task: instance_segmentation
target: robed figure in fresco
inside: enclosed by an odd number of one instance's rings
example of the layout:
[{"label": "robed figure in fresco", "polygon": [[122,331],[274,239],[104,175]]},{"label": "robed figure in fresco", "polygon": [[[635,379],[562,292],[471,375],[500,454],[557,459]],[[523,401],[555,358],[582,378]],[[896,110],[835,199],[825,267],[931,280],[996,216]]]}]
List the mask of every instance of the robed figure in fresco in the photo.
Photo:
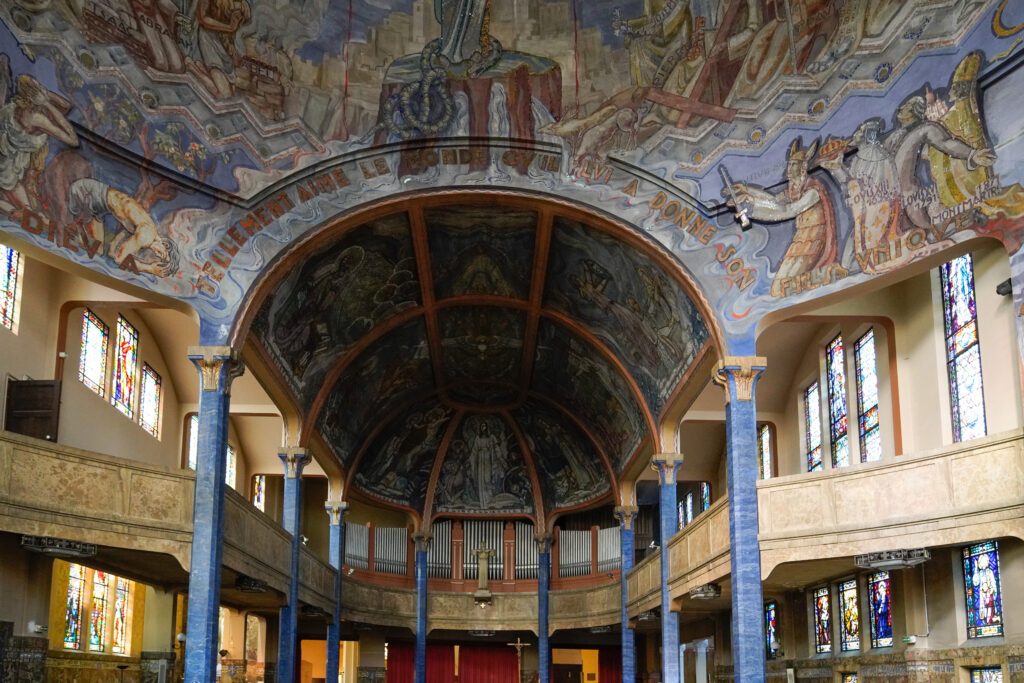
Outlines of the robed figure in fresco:
[{"label": "robed figure in fresco", "polygon": [[442,28],[440,54],[453,64],[457,64],[472,59],[476,53],[485,54],[492,52],[493,40],[489,34],[490,12],[490,0],[434,0],[434,8],[435,16]]}]

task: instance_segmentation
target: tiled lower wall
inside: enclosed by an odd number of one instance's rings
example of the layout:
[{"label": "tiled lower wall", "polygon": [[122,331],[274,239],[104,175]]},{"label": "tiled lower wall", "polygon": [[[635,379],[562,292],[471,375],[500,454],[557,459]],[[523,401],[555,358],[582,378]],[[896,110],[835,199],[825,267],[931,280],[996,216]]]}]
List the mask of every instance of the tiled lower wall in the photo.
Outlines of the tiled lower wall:
[{"label": "tiled lower wall", "polygon": [[0,622],[0,683],[37,683],[44,680],[46,668],[47,640],[42,638],[12,635],[14,625],[10,622]]},{"label": "tiled lower wall", "polygon": [[[978,667],[1002,666],[1004,673],[1004,683],[1024,683],[1024,646],[1000,646],[928,651],[912,651],[902,654],[797,660],[782,660],[769,662],[767,666],[767,680],[773,682],[787,681],[791,670],[796,681],[823,683],[839,680],[842,673],[857,673],[859,683],[959,683],[959,672]],[[732,667],[717,666],[716,682],[734,681]]]}]

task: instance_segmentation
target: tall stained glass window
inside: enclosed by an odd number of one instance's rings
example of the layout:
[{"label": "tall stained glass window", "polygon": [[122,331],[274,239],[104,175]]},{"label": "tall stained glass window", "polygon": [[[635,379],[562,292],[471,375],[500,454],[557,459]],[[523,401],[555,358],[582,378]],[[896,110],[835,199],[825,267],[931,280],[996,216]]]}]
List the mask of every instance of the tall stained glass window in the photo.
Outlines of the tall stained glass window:
[{"label": "tall stained glass window", "polygon": [[187,464],[190,469],[195,470],[197,466],[199,420],[197,415],[193,414],[189,419],[188,436],[188,443]]},{"label": "tall stained glass window", "polygon": [[90,310],[86,309],[83,315],[83,323],[81,337],[81,348],[79,374],[79,380],[96,393],[102,397],[105,393],[105,389],[107,354],[107,347],[109,336],[109,327]]},{"label": "tall stained glass window", "polygon": [[855,365],[858,402],[858,421],[861,461],[866,462],[879,460],[881,456],[881,446],[878,399],[878,387],[876,353],[873,329],[869,329],[855,344]]},{"label": "tall stained glass window", "polygon": [[772,478],[772,465],[771,438],[769,426],[766,424],[759,427],[758,438],[759,470],[761,478],[766,480]]},{"label": "tall stained glass window", "polygon": [[813,616],[815,649],[816,653],[832,653],[830,591],[828,586],[822,586],[814,591],[812,595],[813,603]]},{"label": "tall stained glass window", "polygon": [[139,417],[140,425],[153,436],[159,438],[160,411],[162,383],[160,375],[150,366],[144,363],[141,378],[139,406]]},{"label": "tall stained glass window", "polygon": [[228,445],[227,448],[226,466],[225,477],[225,484],[234,489],[236,484],[237,462],[236,451],[232,446]]},{"label": "tall stained glass window", "polygon": [[807,468],[809,472],[819,471],[823,469],[822,454],[822,445],[820,414],[820,387],[817,381],[808,386],[804,393],[804,407]]},{"label": "tall stained glass window", "polygon": [[858,683],[858,674],[854,673],[842,673],[842,683]]},{"label": "tall stained glass window", "polygon": [[701,507],[702,512],[710,508],[711,504],[711,488],[709,482],[701,482],[700,485]]},{"label": "tall stained glass window", "polygon": [[844,344],[841,335],[831,341],[826,348],[826,367],[828,387],[828,408],[830,427],[832,462],[834,468],[849,466],[848,415],[846,388]]},{"label": "tall stained glass window", "polygon": [[776,601],[769,601],[765,606],[765,640],[767,659],[774,659],[776,655],[778,642],[778,610]]},{"label": "tall stained glass window", "polygon": [[22,256],[18,251],[0,244],[0,325],[10,330],[14,330],[19,306],[19,290]]},{"label": "tall stained glass window", "polygon": [[128,580],[117,577],[116,582],[113,618],[113,628],[111,650],[112,654],[127,654],[130,646],[127,625],[130,584]]},{"label": "tall stained glass window", "polygon": [[979,668],[971,670],[971,683],[1003,683],[1002,669],[999,667],[989,667],[987,668]]},{"label": "tall stained glass window", "polygon": [[134,400],[138,361],[138,332],[123,316],[119,316],[117,326],[117,343],[115,349],[115,369],[111,401],[116,408],[129,418],[134,416]]},{"label": "tall stained glass window", "polygon": [[685,502],[685,506],[686,524],[691,523],[694,518],[694,497],[692,492],[686,493]]},{"label": "tall stained glass window", "polygon": [[972,260],[969,253],[942,265],[939,269],[944,311],[947,362],[950,391],[954,440],[958,442],[986,435],[986,421],[983,395],[982,374]]},{"label": "tall stained glass window", "polygon": [[253,479],[253,484],[252,501],[254,506],[260,510],[265,512],[265,507],[266,503],[265,499],[266,493],[266,475],[256,475]]},{"label": "tall stained glass window", "polygon": [[855,651],[860,649],[859,612],[857,582],[855,578],[840,583],[837,588],[841,618],[840,623],[841,651]]},{"label": "tall stained glass window", "polygon": [[89,628],[89,650],[101,652],[105,650],[106,642],[107,610],[109,586],[106,572],[96,571],[94,575],[92,590],[92,607]]},{"label": "tall stained glass window", "polygon": [[71,564],[66,599],[64,645],[65,649],[81,649],[81,612],[85,582],[84,569],[81,565]]},{"label": "tall stained glass window", "polygon": [[1001,588],[998,545],[994,540],[964,548],[963,553],[964,577],[967,618],[968,638],[979,638],[1003,635]]},{"label": "tall stained glass window", "polygon": [[868,576],[867,585],[869,594],[871,643],[872,648],[892,647],[893,642],[891,603],[891,582],[889,572],[881,571]]}]

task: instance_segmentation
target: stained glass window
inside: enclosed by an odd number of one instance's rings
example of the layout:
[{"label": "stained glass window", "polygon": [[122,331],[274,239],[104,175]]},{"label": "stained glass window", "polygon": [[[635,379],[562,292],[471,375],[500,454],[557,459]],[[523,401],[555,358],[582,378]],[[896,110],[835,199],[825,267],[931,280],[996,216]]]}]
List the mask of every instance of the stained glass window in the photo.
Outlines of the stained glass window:
[{"label": "stained glass window", "polygon": [[710,508],[711,504],[711,488],[708,482],[700,482],[701,508],[702,512]]},{"label": "stained glass window", "polygon": [[858,402],[858,421],[861,461],[866,462],[879,460],[881,456],[881,446],[878,399],[878,387],[876,353],[873,329],[869,329],[855,344],[855,365]]},{"label": "stained glass window", "polygon": [[778,614],[777,604],[774,600],[765,604],[765,641],[767,657],[769,659],[775,658],[778,644],[778,624],[777,620]]},{"label": "stained glass window", "polygon": [[119,315],[117,326],[117,343],[115,349],[115,369],[111,401],[116,408],[130,418],[134,416],[134,399],[138,357],[138,331],[123,317]]},{"label": "stained glass window", "polygon": [[891,603],[891,580],[888,572],[881,571],[868,576],[867,585],[869,594],[871,642],[872,648],[892,647],[893,641]]},{"label": "stained glass window", "polygon": [[841,613],[840,630],[842,651],[854,651],[860,649],[859,612],[857,582],[855,578],[839,584],[837,591]]},{"label": "stained glass window", "polygon": [[842,683],[858,683],[858,674],[854,673],[842,673]]},{"label": "stained glass window", "polygon": [[144,362],[143,366],[139,406],[139,416],[140,424],[144,429],[155,437],[159,438],[159,428],[162,380],[159,374],[150,366]]},{"label": "stained glass window", "polygon": [[968,638],[977,638],[1003,635],[1001,590],[998,545],[994,540],[967,547],[963,551],[964,577],[968,634]]},{"label": "stained glass window", "polygon": [[89,649],[93,651],[104,651],[106,644],[107,608],[109,587],[106,572],[96,571],[94,575],[92,590],[92,606],[89,629]]},{"label": "stained glass window", "polygon": [[819,471],[823,469],[821,449],[820,394],[820,387],[818,382],[813,382],[804,392],[804,407],[806,434],[805,432],[807,467],[809,472]]},{"label": "stained glass window", "polygon": [[111,649],[113,654],[127,654],[129,647],[129,638],[127,626],[129,594],[130,584],[128,580],[117,577],[116,582],[113,621],[113,629]]},{"label": "stained glass window", "polygon": [[79,374],[79,380],[88,387],[102,397],[105,392],[106,367],[107,359],[107,347],[109,335],[109,327],[90,310],[86,309],[83,315],[83,324],[81,338],[81,348]]},{"label": "stained glass window", "polygon": [[19,284],[22,261],[22,256],[18,251],[0,244],[0,325],[14,331],[19,305]]},{"label": "stained glass window", "polygon": [[253,479],[253,488],[252,499],[253,505],[261,511],[265,511],[266,479],[265,475],[256,475]]},{"label": "stained glass window", "polygon": [[199,420],[198,415],[192,414],[189,419],[188,440],[188,457],[187,464],[190,469],[195,470],[197,465]]},{"label": "stained glass window", "polygon": [[687,524],[685,508],[685,500],[680,500],[677,504],[677,521],[678,525],[677,530],[684,528]]},{"label": "stained glass window", "polygon": [[691,523],[694,518],[694,497],[692,491],[685,496],[685,502],[686,524]]},{"label": "stained glass window", "polygon": [[236,469],[237,465],[236,452],[232,446],[228,445],[227,450],[225,480],[226,485],[235,488],[236,478]]},{"label": "stained glass window", "polygon": [[81,565],[71,564],[70,569],[66,601],[64,643],[64,649],[81,649],[81,611],[85,579],[84,578],[84,569]]},{"label": "stained glass window", "polygon": [[987,668],[971,669],[971,683],[1003,683],[1002,669],[999,667],[991,667]]},{"label": "stained glass window", "polygon": [[826,348],[826,367],[828,386],[828,410],[829,414],[832,460],[833,467],[843,467],[849,465],[848,416],[846,389],[844,345],[841,336],[837,336]]},{"label": "stained glass window", "polygon": [[759,428],[758,439],[758,446],[760,475],[762,479],[770,479],[772,476],[772,460],[770,431],[769,427],[766,423]]},{"label": "stained glass window", "polygon": [[986,435],[986,425],[977,316],[971,254],[967,254],[940,266],[940,279],[943,297],[947,358],[952,414],[954,440],[958,442]]},{"label": "stained glass window", "polygon": [[815,649],[816,653],[828,653],[832,652],[830,601],[830,591],[827,585],[813,591],[813,616]]}]

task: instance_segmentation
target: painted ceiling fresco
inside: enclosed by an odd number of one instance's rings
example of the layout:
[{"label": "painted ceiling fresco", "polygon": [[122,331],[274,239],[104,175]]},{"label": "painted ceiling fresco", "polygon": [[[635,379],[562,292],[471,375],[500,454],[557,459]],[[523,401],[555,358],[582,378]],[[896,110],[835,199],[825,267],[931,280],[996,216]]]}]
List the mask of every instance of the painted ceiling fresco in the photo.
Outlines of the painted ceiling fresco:
[{"label": "painted ceiling fresco", "polygon": [[522,371],[522,348],[525,335],[526,313],[495,307],[469,306],[443,309],[438,314],[439,331],[445,380],[449,385],[467,381],[485,381],[508,385],[517,391]]},{"label": "painted ceiling fresco", "polygon": [[545,289],[545,305],[582,322],[614,352],[636,378],[653,413],[659,414],[670,392],[677,386],[682,372],[688,367],[709,336],[705,322],[679,283],[666,276],[659,267],[637,250],[622,249],[615,239],[587,228],[577,222],[560,217],[556,219]]},{"label": "painted ceiling fresco", "polygon": [[[916,265],[982,236],[1000,240],[1010,255],[1014,305],[1024,313],[1024,139],[1020,107],[1024,72],[1024,3],[1008,0],[363,0],[160,0],[7,0],[0,13],[0,234],[133,286],[186,303],[201,318],[201,344],[240,344],[253,309],[263,351],[344,464],[376,428],[419,394],[515,411],[529,394],[544,395],[587,426],[618,472],[649,432],[645,412],[656,418],[702,337],[715,329],[727,354],[750,355],[763,317]],[[510,346],[522,321],[519,395],[513,404],[504,383],[451,384],[441,342],[441,311],[483,291],[501,298],[484,335]],[[407,227],[383,221],[316,255],[304,247],[312,237],[373,202],[435,197],[451,190],[480,195],[486,209],[428,209]],[[611,249],[602,234],[561,221],[554,227],[549,259],[536,226],[568,204],[615,220],[620,236],[672,259],[715,320],[698,321],[676,284],[650,276],[647,256]],[[296,264],[269,301],[254,301],[254,289],[279,263]],[[528,208],[511,208],[492,201],[495,192],[538,200]],[[449,323],[450,340],[472,339]],[[410,318],[376,340],[398,315]],[[351,291],[334,310],[334,294]]]},{"label": "painted ceiling fresco", "polygon": [[428,231],[435,295],[438,300],[454,296],[479,294],[524,299],[529,296],[537,218],[536,212],[522,210],[495,212],[492,207],[478,206],[453,206],[423,211]]},{"label": "painted ceiling fresco", "polygon": [[291,271],[260,310],[253,324],[253,330],[305,405],[309,405],[334,362],[376,326],[403,311],[420,305],[420,289],[406,214],[396,214],[347,233],[340,242],[304,261],[301,267]]}]

